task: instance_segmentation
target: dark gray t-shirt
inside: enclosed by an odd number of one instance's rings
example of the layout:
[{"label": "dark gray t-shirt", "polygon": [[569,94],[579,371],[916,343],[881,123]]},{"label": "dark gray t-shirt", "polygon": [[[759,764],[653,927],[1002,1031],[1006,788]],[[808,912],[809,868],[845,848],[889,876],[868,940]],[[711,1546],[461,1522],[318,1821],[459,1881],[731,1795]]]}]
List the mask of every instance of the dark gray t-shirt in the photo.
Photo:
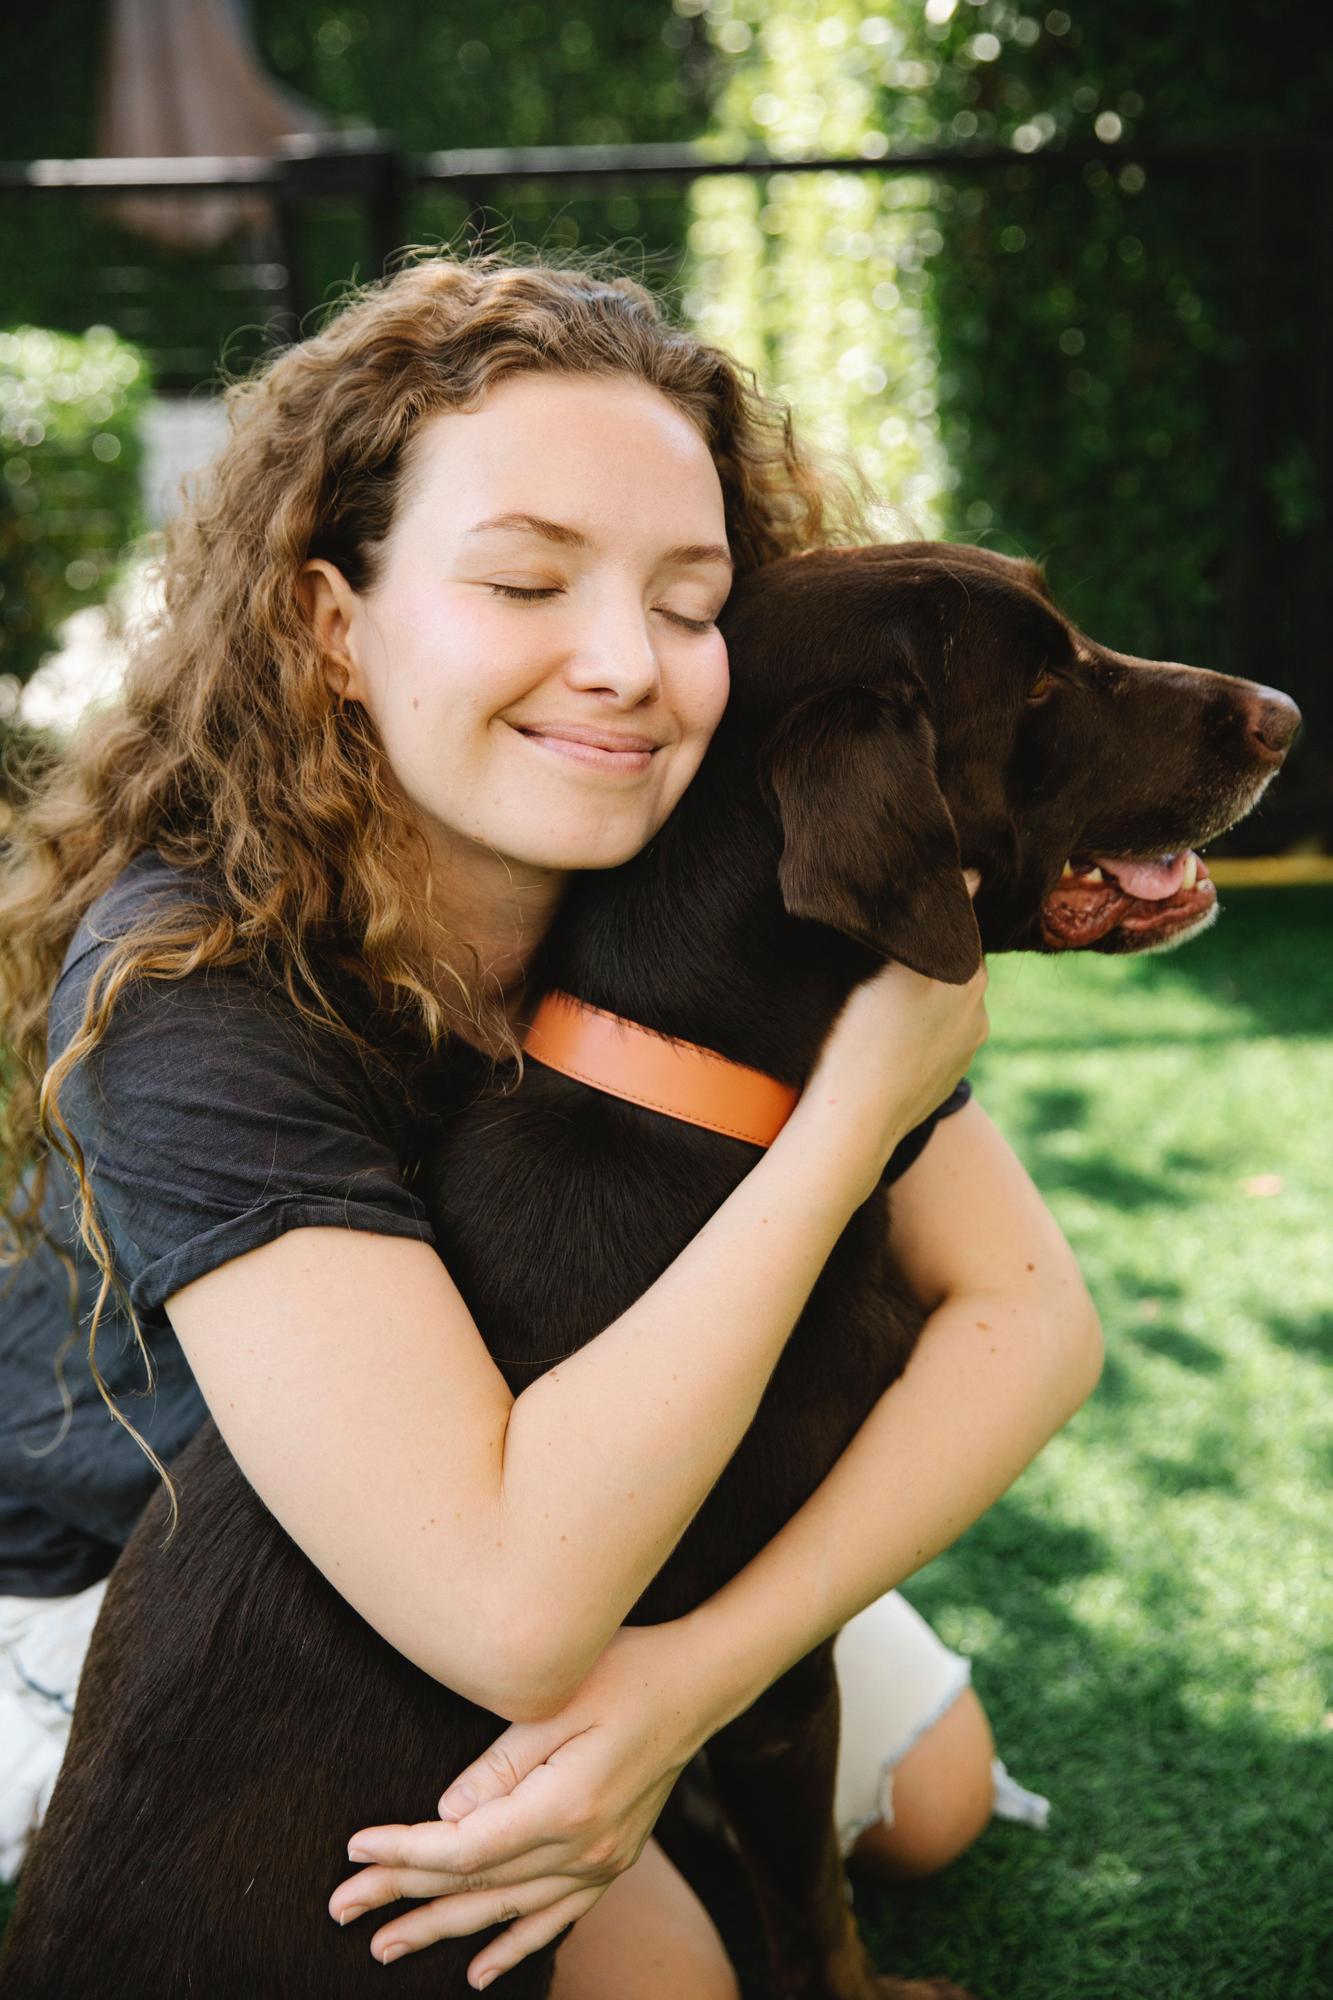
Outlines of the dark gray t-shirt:
[{"label": "dark gray t-shirt", "polygon": [[[145,1397],[143,1365],[128,1320],[109,1297],[97,1340],[98,1367],[125,1414],[167,1463],[191,1437],[207,1411],[163,1308],[165,1300],[196,1277],[299,1226],[335,1225],[436,1243],[411,1182],[439,1118],[471,1101],[487,1080],[488,1064],[470,1045],[457,1041],[423,1081],[427,1115],[415,1114],[387,1071],[372,1075],[352,1050],[303,1021],[289,1002],[242,970],[209,970],[177,980],[136,985],[116,1004],[105,1040],[67,1078],[59,1102],[85,1154],[101,1223],[158,1369],[156,1392]],[[87,1366],[87,1328],[101,1277],[77,1235],[73,1181],[59,1159],[51,1159],[43,1220],[48,1236],[72,1253],[78,1276],[78,1333],[63,1358],[73,1414],[64,1432],[55,1356],[73,1331],[66,1274],[46,1247],[0,1280],[0,1594],[51,1596],[78,1590],[108,1573],[159,1477],[139,1448],[107,1411]],[[49,1012],[49,1061],[64,1051],[81,1022],[89,982],[110,945],[159,898],[180,901],[192,879],[150,850],[137,857],[88,913],[71,942]],[[971,1092],[965,1080],[938,1111],[904,1138],[885,1170],[887,1184],[916,1159],[939,1118],[961,1107]]]}]

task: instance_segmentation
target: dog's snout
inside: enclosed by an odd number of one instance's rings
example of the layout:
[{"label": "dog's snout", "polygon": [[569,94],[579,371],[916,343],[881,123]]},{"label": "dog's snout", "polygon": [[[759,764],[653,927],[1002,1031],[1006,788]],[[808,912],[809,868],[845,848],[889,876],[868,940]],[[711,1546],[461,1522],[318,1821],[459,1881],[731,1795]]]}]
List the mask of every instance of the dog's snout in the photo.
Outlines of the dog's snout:
[{"label": "dog's snout", "polygon": [[1247,694],[1245,701],[1247,732],[1255,751],[1267,761],[1280,762],[1285,756],[1302,722],[1301,712],[1295,703],[1281,691],[1264,686],[1255,686]]}]

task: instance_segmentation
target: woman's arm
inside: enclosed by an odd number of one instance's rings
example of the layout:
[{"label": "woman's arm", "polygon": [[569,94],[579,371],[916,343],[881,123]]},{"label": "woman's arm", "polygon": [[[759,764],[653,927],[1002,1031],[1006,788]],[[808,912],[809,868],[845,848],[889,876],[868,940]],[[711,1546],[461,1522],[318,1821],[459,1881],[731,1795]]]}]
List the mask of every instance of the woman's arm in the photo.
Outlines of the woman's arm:
[{"label": "woman's arm", "polygon": [[353,1838],[354,1853],[377,1864],[338,1887],[330,1911],[381,1907],[404,1894],[427,1899],[373,1935],[372,1949],[418,1948],[446,1935],[465,1935],[516,1912],[519,1920],[480,1953],[470,1972],[509,1968],[584,1911],[639,1853],[675,1777],[694,1751],[812,1648],[956,1538],[1011,1482],[1094,1388],[1101,1364],[1100,1325],[1069,1246],[1018,1159],[974,1098],[937,1127],[924,1151],[892,1190],[890,1236],[897,1261],[930,1313],[907,1371],[881,1398],[832,1471],[775,1538],[724,1588],[690,1614],[667,1625],[623,1629],[560,1713],[512,1728],[446,1787],[436,1822],[363,1828]]},{"label": "woman's arm", "polygon": [[898,1137],[943,1100],[984,1036],[984,966],[968,987],[948,987],[893,965],[852,994],[792,1117],[769,1150],[643,1297],[595,1339],[513,1400],[442,1260],[430,1246],[330,1228],[296,1229],[211,1271],[168,1298],[169,1316],[230,1451],[267,1507],[337,1589],[399,1652],[469,1698],[510,1717],[550,1714],[582,1680],[690,1522],[747,1429],[787,1337],[849,1216],[870,1193]]},{"label": "woman's arm", "polygon": [[949,1545],[1003,1493],[1095,1388],[1104,1358],[1100,1322],[1064,1235],[1014,1153],[975,1098],[937,1127],[926,1149],[890,1193],[890,1238],[899,1264],[930,1313],[908,1368],[879,1401],[843,1455],[809,1500],[746,1568],[689,1616],[695,1642],[715,1664],[719,1724],[742,1710],[785,1669]]}]

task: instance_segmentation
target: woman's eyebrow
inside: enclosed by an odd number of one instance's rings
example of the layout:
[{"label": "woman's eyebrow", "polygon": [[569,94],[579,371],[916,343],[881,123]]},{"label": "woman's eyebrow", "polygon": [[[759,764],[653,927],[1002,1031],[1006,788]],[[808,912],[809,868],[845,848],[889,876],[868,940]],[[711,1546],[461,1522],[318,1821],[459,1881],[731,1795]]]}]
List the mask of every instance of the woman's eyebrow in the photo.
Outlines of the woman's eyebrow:
[{"label": "woman's eyebrow", "polygon": [[[508,512],[488,518],[476,524],[466,532],[471,535],[500,530],[523,530],[563,546],[586,548],[590,546],[589,538],[576,529],[526,512]],[[723,564],[730,570],[733,566],[729,551],[723,544],[683,544],[664,553],[664,564],[681,564],[711,562]]]}]

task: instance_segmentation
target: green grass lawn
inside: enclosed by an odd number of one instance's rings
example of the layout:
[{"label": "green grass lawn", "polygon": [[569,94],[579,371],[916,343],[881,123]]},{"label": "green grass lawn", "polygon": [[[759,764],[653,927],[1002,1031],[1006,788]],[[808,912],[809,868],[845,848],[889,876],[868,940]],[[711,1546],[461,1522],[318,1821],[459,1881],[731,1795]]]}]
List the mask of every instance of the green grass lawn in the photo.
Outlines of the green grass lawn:
[{"label": "green grass lawn", "polygon": [[998,1506],[906,1591],[950,1644],[966,1652],[1012,1774],[1054,1802],[1046,1832],[996,1823],[966,1857],[934,1882],[898,1892],[860,1881],[856,1904],[882,1964],[900,1974],[947,1972],[990,2000],[1308,2000],[1333,1993],[1333,1881],[1328,1854],[1333,1801],[1329,1472],[1333,1471],[1328,1134],[1333,1122],[1333,1048],[1327,1037],[1333,979],[1333,889],[1224,890],[1220,922],[1178,953],[1140,959],[997,957],[990,968],[991,1037],[970,1072],[981,1100],[1019,1153],[1075,1249],[1102,1317],[1109,1356],[1100,1390]]},{"label": "green grass lawn", "polygon": [[905,1591],[950,1645],[967,1652],[1009,1770],[1053,1801],[1046,1832],[995,1823],[970,1853],[934,1881],[900,1893],[858,1882],[856,1906],[881,1964],[899,1974],[947,1972],[990,2000],[1265,2000],[1333,1995],[1333,1698],[1329,1678],[1333,1609],[1332,1236],[1328,1203],[1333,1115],[1333,891],[1287,888],[1224,891],[1218,924],[1179,952],[1136,959],[1003,957],[991,960],[991,1037],[970,1072],[979,1097],[1024,1161],[1076,1252],[1104,1324],[1108,1360],[1100,1389],[1001,1502]]}]

